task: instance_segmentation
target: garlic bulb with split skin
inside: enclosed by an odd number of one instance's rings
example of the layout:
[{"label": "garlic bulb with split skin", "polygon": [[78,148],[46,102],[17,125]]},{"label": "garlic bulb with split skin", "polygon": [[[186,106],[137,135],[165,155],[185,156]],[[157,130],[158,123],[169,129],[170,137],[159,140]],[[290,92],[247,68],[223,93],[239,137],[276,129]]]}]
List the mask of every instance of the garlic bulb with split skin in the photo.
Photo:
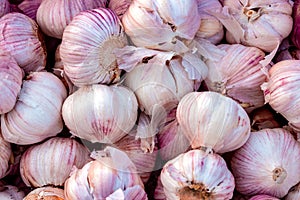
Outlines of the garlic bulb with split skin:
[{"label": "garlic bulb with split skin", "polygon": [[100,7],[105,7],[107,0],[43,0],[38,8],[36,15],[37,22],[41,28],[44,33],[49,36],[61,39],[65,28],[72,20],[76,15],[83,11],[92,9]]},{"label": "garlic bulb with split skin", "polygon": [[208,91],[202,92],[192,92],[184,96],[179,103],[177,108],[176,117],[183,132],[190,142],[193,149],[198,148],[203,148],[209,151],[213,151],[219,153],[223,153],[235,150],[243,146],[250,136],[250,120],[245,110],[235,101],[229,97],[224,96],[220,93]]},{"label": "garlic bulb with split skin", "polygon": [[38,199],[45,200],[63,200],[65,199],[64,194],[64,190],[60,188],[50,186],[46,186],[44,187],[40,187],[35,189],[31,191],[25,196],[23,200],[40,200]]},{"label": "garlic bulb with split skin", "polygon": [[110,86],[98,84],[82,87],[67,97],[63,104],[62,111],[62,115],[66,126],[68,127],[72,134],[80,138],[85,139],[91,142],[107,143],[112,144],[119,140],[131,131],[134,126],[137,119],[138,107],[137,99],[134,94],[130,89],[120,85],[110,85]]},{"label": "garlic bulb with split skin", "polygon": [[53,137],[39,144],[29,147],[23,154],[21,158],[20,165],[20,174],[24,183],[28,186],[36,187],[40,187],[49,185],[58,186],[63,186],[66,179],[67,179],[74,165],[78,168],[83,167],[86,163],[90,161],[90,151],[84,146],[74,139],[72,138],[67,138]]},{"label": "garlic bulb with split skin", "polygon": [[233,156],[231,159],[231,164],[232,172],[235,178],[236,186],[236,190],[242,194],[249,195],[256,195],[261,194],[270,195],[279,198],[284,197],[292,187],[300,181],[300,143],[295,140],[290,132],[282,128],[275,128],[273,129],[264,129],[256,132],[252,132],[248,140],[241,148],[234,152]]},{"label": "garlic bulb with split skin", "polygon": [[44,46],[44,40],[41,36],[41,33],[38,26],[36,22],[24,14],[15,12],[11,12],[0,18],[0,45],[4,51],[9,52],[13,58],[17,61],[18,65],[27,73],[35,71],[40,71],[45,68],[46,62],[46,50]]},{"label": "garlic bulb with split skin", "polygon": [[100,83],[107,84],[118,82],[120,78],[121,71],[118,67],[115,56],[112,51],[116,48],[123,48],[127,43],[127,39],[120,21],[115,13],[111,10],[107,8],[99,8],[91,10],[84,11],[75,16],[68,26],[66,27],[64,31],[60,48],[60,55],[64,68],[66,74],[75,86],[81,86]]},{"label": "garlic bulb with split skin", "polygon": [[67,96],[67,92],[65,87],[61,81],[53,74],[45,71],[34,72],[27,76],[23,81],[21,90],[14,108],[9,112],[1,115],[1,130],[4,138],[9,142],[22,145],[33,144],[41,141],[47,138],[57,135],[63,128],[63,122],[61,114],[61,110],[63,102]]},{"label": "garlic bulb with split skin", "polygon": [[161,180],[167,200],[175,200],[188,199],[192,200],[201,199],[228,200],[232,198],[235,185],[233,176],[227,167],[225,160],[219,154],[213,154],[200,150],[192,150],[182,154],[166,163],[161,172]]}]

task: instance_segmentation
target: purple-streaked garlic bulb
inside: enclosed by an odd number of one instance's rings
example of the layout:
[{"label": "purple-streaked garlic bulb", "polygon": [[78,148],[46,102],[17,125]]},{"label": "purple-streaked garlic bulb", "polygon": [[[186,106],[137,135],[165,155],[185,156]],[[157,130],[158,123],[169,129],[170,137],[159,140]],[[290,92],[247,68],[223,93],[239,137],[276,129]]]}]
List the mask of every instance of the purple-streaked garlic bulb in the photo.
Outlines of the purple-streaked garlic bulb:
[{"label": "purple-streaked garlic bulb", "polygon": [[[2,178],[6,176],[10,169],[9,170],[10,166],[9,166],[11,155],[12,157],[12,151],[10,143],[3,139],[2,135],[0,130],[0,153],[1,151],[0,158],[0,178]],[[0,126],[1,128],[1,123]]]},{"label": "purple-streaked garlic bulb", "polygon": [[138,104],[134,93],[129,89],[120,85],[112,85],[110,86],[98,84],[82,87],[67,97],[67,98],[64,102],[62,109],[62,114],[65,124],[74,135],[92,142],[108,143],[112,144],[119,140],[131,131],[134,126],[137,119]]},{"label": "purple-streaked garlic bulb", "polygon": [[197,7],[197,0],[181,0],[177,1],[167,0],[135,0],[130,5],[126,13],[123,15],[122,20],[125,30],[131,40],[136,46],[150,48],[150,49],[171,50],[182,51],[186,45],[193,39],[200,26],[200,16]]},{"label": "purple-streaked garlic bulb", "polygon": [[261,1],[261,0],[244,1],[236,0],[223,0],[223,13],[215,12],[215,16],[222,22],[226,29],[226,40],[230,43],[240,43],[249,46],[257,47],[267,52],[273,51],[281,41],[291,33],[293,24],[292,13],[292,5],[290,1],[284,0]]},{"label": "purple-streaked garlic bulb", "polygon": [[80,169],[76,169],[71,173],[69,178],[66,181],[64,185],[65,195],[66,200],[79,199],[105,199],[109,200],[124,199],[147,200],[147,196],[144,190],[144,186],[139,176],[136,172],[136,169],[134,165],[125,153],[112,147],[107,147],[102,151],[92,152],[91,157],[95,159],[95,160],[89,162]]},{"label": "purple-streaked garlic bulb", "polygon": [[300,60],[285,60],[277,63],[272,66],[269,71],[269,77],[267,81],[263,83],[261,87],[264,92],[265,102],[269,104],[274,110],[282,115],[288,120],[291,127],[298,131],[300,130],[300,117],[299,119],[300,111],[300,100],[298,97],[299,93],[300,73]]},{"label": "purple-streaked garlic bulb", "polygon": [[41,36],[39,28],[36,22],[27,16],[21,13],[13,12],[7,14],[0,18],[0,45],[5,51],[9,52],[12,56],[17,62],[20,67],[27,73],[34,71],[39,71],[45,68],[46,62],[46,51],[44,45],[44,40]]},{"label": "purple-streaked garlic bulb", "polygon": [[10,2],[7,0],[0,0],[0,18],[6,14],[10,12]]},{"label": "purple-streaked garlic bulb", "polygon": [[222,6],[219,0],[197,0],[198,2],[198,11],[201,19],[200,26],[196,34],[196,37],[206,39],[215,44],[219,43],[223,38],[224,36],[224,28],[222,22],[214,16],[210,14],[210,11],[220,11],[222,10]]},{"label": "purple-streaked garlic bulb", "polygon": [[4,186],[0,186],[0,199],[3,200],[22,200],[25,196],[25,195],[24,191],[21,190],[17,187],[13,185],[2,185]]},{"label": "purple-streaked garlic bulb", "polygon": [[66,138],[54,137],[47,140],[40,144],[34,145],[25,151],[21,158],[20,165],[20,172],[22,179],[27,186],[40,187],[49,185],[58,186],[63,186],[65,181],[69,176],[72,170],[73,166],[79,168],[83,167],[86,163],[90,161],[90,152],[85,146],[81,144],[73,138]]},{"label": "purple-streaked garlic bulb", "polygon": [[83,11],[84,11],[100,7],[105,7],[107,0],[43,0],[38,8],[36,15],[36,19],[43,32],[47,35],[53,37],[61,39],[65,28],[73,19],[76,15]]},{"label": "purple-streaked garlic bulb", "polygon": [[236,190],[242,194],[249,195],[265,194],[280,198],[284,197],[292,187],[300,181],[300,143],[295,140],[291,134],[291,133],[284,129],[280,128],[276,128],[272,129],[264,129],[256,132],[252,132],[248,140],[241,148],[236,151],[231,159],[231,164],[232,172],[235,178],[236,186]]},{"label": "purple-streaked garlic bulb", "polygon": [[164,190],[161,180],[161,179],[160,175],[157,179],[157,183],[154,191],[154,199],[157,200],[166,200],[166,196]]},{"label": "purple-streaked garlic bulb", "polygon": [[60,53],[61,59],[64,65],[64,70],[67,75],[74,84],[74,85],[79,86],[94,84],[98,83],[107,84],[114,83],[119,81],[121,72],[116,62],[116,58],[112,51],[116,48],[123,48],[127,43],[127,39],[122,27],[121,23],[116,14],[111,10],[107,8],[99,8],[82,12],[74,17],[70,24],[65,28],[60,49]]},{"label": "purple-streaked garlic bulb", "polygon": [[262,195],[264,194],[260,195],[256,195],[250,198],[249,200],[280,200],[278,198],[267,195]]},{"label": "purple-streaked garlic bulb", "polygon": [[23,76],[24,75],[22,70],[17,63],[14,58],[7,54],[1,54],[0,57],[0,92],[0,115],[8,112],[13,109],[16,103],[17,99],[17,97],[21,89],[22,82]]},{"label": "purple-streaked garlic bulb", "polygon": [[63,102],[67,96],[67,92],[65,87],[61,81],[53,74],[45,71],[34,72],[27,76],[23,82],[21,90],[14,108],[10,112],[6,113],[1,116],[1,130],[4,138],[9,142],[22,145],[33,144],[41,141],[45,139],[58,134],[63,128],[63,122],[61,114],[61,110]]},{"label": "purple-streaked garlic bulb", "polygon": [[300,183],[297,184],[290,189],[288,193],[284,198],[284,200],[293,200],[300,199]]},{"label": "purple-streaked garlic bulb", "polygon": [[214,152],[223,153],[237,149],[245,143],[249,137],[250,133],[250,120],[246,112],[236,101],[217,92],[205,91],[203,92],[192,92],[184,96],[179,103],[177,108],[176,117],[183,132],[190,142],[193,149],[198,148],[203,148],[209,151],[213,150]]},{"label": "purple-streaked garlic bulb", "polygon": [[17,5],[18,9],[19,9],[23,12],[22,13],[26,15],[32,19],[36,21],[36,17],[37,11],[40,5],[43,0],[24,0],[19,4]]},{"label": "purple-streaked garlic bulb", "polygon": [[45,200],[63,200],[65,199],[64,194],[64,190],[60,188],[50,186],[47,186],[43,187],[37,188],[31,191],[25,196],[23,200],[40,200],[38,199]]},{"label": "purple-streaked garlic bulb", "polygon": [[124,14],[128,9],[130,5],[133,0],[109,0],[108,7],[109,8],[115,12],[119,18],[119,19],[123,19],[122,18]]},{"label": "purple-streaked garlic bulb", "polygon": [[161,172],[161,180],[167,200],[171,200],[190,199],[190,200],[203,199],[228,200],[232,198],[235,185],[233,176],[227,167],[225,160],[220,155],[206,152],[201,150],[192,150],[182,154],[166,163]]},{"label": "purple-streaked garlic bulb", "polygon": [[267,76],[267,67],[260,63],[265,58],[265,53],[261,50],[255,47],[249,47],[239,44],[221,44],[217,47],[226,52],[222,58],[218,60],[207,60],[206,62],[208,69],[208,75],[205,81],[207,86],[210,91],[214,91],[230,97],[235,100],[243,106],[248,112],[254,109],[264,105],[264,96],[263,92],[260,87],[265,80]]}]

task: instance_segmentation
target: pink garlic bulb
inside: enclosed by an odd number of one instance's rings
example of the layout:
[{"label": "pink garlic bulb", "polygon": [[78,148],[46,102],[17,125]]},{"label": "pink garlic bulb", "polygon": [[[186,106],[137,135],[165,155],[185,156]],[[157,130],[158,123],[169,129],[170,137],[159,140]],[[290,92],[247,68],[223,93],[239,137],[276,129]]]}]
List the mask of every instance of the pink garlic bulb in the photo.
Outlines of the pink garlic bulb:
[{"label": "pink garlic bulb", "polygon": [[1,90],[0,97],[0,115],[8,112],[13,109],[16,103],[17,99],[17,97],[21,89],[22,82],[23,76],[24,75],[22,70],[18,65],[14,58],[6,54],[1,54],[0,57],[0,92]]},{"label": "pink garlic bulb", "polygon": [[10,112],[6,113],[1,116],[1,130],[4,138],[9,142],[22,145],[33,144],[55,135],[59,133],[63,128],[63,123],[61,114],[61,110],[63,102],[67,96],[67,92],[65,87],[61,81],[56,76],[49,72],[42,71],[40,72],[34,72],[27,76],[23,82],[22,87],[15,106]]},{"label": "pink garlic bulb", "polygon": [[294,186],[290,189],[288,193],[284,198],[284,200],[293,200],[300,199],[300,182]]},{"label": "pink garlic bulb", "polygon": [[217,154],[212,154],[199,150],[192,150],[182,154],[166,163],[161,172],[161,180],[167,200],[193,199],[204,199],[227,200],[232,198],[235,185],[233,176],[227,167],[225,160]]},{"label": "pink garlic bulb", "polygon": [[32,19],[36,21],[36,17],[37,11],[40,5],[43,0],[24,0],[19,4],[17,6],[22,12],[23,13]]},{"label": "pink garlic bulb", "polygon": [[134,93],[129,89],[120,85],[112,85],[110,86],[98,84],[82,87],[67,97],[62,108],[62,115],[66,126],[68,127],[72,134],[80,138],[85,139],[91,142],[109,143],[110,144],[114,143],[129,133],[134,126],[137,119],[138,104]]},{"label": "pink garlic bulb", "polygon": [[231,159],[231,164],[232,172],[235,178],[236,186],[236,190],[242,194],[249,195],[265,194],[280,198],[284,196],[288,193],[289,189],[300,181],[300,143],[295,140],[291,134],[291,133],[284,129],[280,128],[276,128],[272,129],[265,129],[255,132],[251,132],[250,138],[248,140],[241,148],[236,151]]},{"label": "pink garlic bulb", "polygon": [[130,5],[127,11],[122,18],[122,22],[124,26],[126,34],[130,37],[131,40],[136,46],[162,50],[183,50],[186,44],[188,44],[194,37],[200,26],[200,16],[197,7],[197,0],[181,0],[177,1],[167,0],[135,0]]},{"label": "pink garlic bulb", "polygon": [[64,191],[63,189],[50,186],[47,186],[43,187],[37,188],[31,191],[25,196],[23,200],[40,200],[38,199],[45,200],[63,200],[65,199],[64,195]]},{"label": "pink garlic bulb", "polygon": [[268,68],[261,63],[265,56],[265,53],[261,50],[255,47],[249,47],[239,44],[235,44],[231,45],[227,44],[221,44],[217,47],[226,52],[221,59],[217,60],[207,60],[206,63],[208,67],[208,75],[205,81],[207,86],[210,91],[215,91],[230,97],[238,102],[249,112],[256,108],[260,107],[264,105],[264,96],[263,92],[260,87],[267,77],[267,72]]},{"label": "pink garlic bulb", "polygon": [[44,40],[41,36],[39,28],[36,22],[27,16],[23,14],[15,12],[11,12],[0,18],[0,45],[5,51],[9,52],[12,56],[17,62],[20,67],[27,73],[34,71],[40,71],[45,68],[46,62],[46,51],[44,45]]},{"label": "pink garlic bulb", "polygon": [[88,10],[95,8],[101,7],[105,7],[107,0],[43,0],[38,8],[36,15],[37,22],[41,28],[44,33],[49,36],[61,39],[65,28],[72,20],[76,15],[83,11]]},{"label": "pink garlic bulb", "polygon": [[64,70],[67,76],[68,76],[75,86],[80,86],[100,83],[107,84],[118,82],[120,78],[121,71],[118,67],[115,56],[113,53],[113,49],[124,47],[127,43],[127,39],[122,27],[121,23],[116,14],[112,10],[105,8],[100,8],[82,12],[74,17],[74,18],[66,28],[63,35],[60,50],[61,59],[64,65]]},{"label": "pink garlic bulb", "polygon": [[108,7],[109,8],[115,12],[119,18],[120,20],[124,14],[128,9],[133,0],[109,0]]},{"label": "pink garlic bulb", "polygon": [[0,0],[0,6],[1,4],[0,9],[0,18],[6,14],[10,12],[10,2],[7,0]]},{"label": "pink garlic bulb", "polygon": [[113,200],[120,199],[129,200],[133,199],[138,200],[148,200],[147,196],[144,190],[144,186],[139,176],[136,172],[136,168],[124,152],[111,147],[106,147],[103,151],[93,152],[91,156],[94,160],[87,163],[80,169],[74,169],[70,176],[66,181],[64,185],[65,191],[65,196],[66,200],[81,199],[102,199]]},{"label": "pink garlic bulb", "polygon": [[[1,154],[0,155],[0,178],[1,178],[5,177],[8,173],[10,169],[9,162],[12,155],[12,151],[10,143],[3,139],[2,135],[0,130],[0,150]],[[1,123],[0,125],[1,127]]]},{"label": "pink garlic bulb", "polygon": [[0,199],[3,200],[21,200],[25,197],[25,193],[17,187],[13,185],[2,185],[4,186],[0,186]]},{"label": "pink garlic bulb", "polygon": [[190,142],[193,149],[198,148],[203,148],[207,150],[222,153],[228,152],[239,148],[245,144],[249,137],[250,133],[250,120],[246,112],[236,101],[217,92],[206,91],[202,92],[192,92],[184,96],[179,103],[177,108],[176,117],[183,132]]},{"label": "pink garlic bulb", "polygon": [[252,197],[248,200],[280,200],[278,198],[267,195],[257,195]]},{"label": "pink garlic bulb", "polygon": [[74,139],[70,138],[64,138],[54,137],[47,140],[40,144],[34,145],[25,151],[21,158],[20,165],[20,172],[22,179],[27,186],[40,187],[48,185],[63,186],[66,179],[67,179],[74,165],[78,168],[83,167],[86,163],[90,161],[90,153],[88,149]]}]

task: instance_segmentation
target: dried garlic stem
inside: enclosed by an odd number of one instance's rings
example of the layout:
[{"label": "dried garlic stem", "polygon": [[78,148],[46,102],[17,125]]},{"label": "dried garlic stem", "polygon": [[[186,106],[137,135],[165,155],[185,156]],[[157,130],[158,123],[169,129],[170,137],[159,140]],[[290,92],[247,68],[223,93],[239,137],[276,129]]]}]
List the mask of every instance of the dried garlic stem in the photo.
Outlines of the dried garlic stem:
[{"label": "dried garlic stem", "polygon": [[206,200],[211,199],[212,192],[202,183],[196,184],[192,184],[183,188],[179,191],[180,200],[200,200],[198,199]]},{"label": "dried garlic stem", "polygon": [[283,183],[286,177],[287,177],[287,173],[286,170],[281,167],[276,167],[273,171],[272,170],[273,174],[272,176],[274,181],[279,184]]}]

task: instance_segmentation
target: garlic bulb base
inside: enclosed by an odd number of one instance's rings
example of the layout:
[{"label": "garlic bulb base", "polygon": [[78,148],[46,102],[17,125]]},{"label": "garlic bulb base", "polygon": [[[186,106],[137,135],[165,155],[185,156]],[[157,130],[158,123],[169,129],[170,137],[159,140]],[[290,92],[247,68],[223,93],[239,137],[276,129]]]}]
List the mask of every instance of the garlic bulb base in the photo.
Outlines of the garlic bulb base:
[{"label": "garlic bulb base", "polygon": [[275,182],[279,184],[283,183],[286,177],[287,177],[287,173],[285,169],[281,167],[277,167],[272,171],[273,173],[272,177]]},{"label": "garlic bulb base", "polygon": [[185,200],[195,200],[204,199],[208,199],[212,198],[212,194],[210,190],[209,192],[209,188],[208,188],[202,183],[198,183],[200,184],[192,184],[181,189],[180,189],[179,193],[180,199]]}]

